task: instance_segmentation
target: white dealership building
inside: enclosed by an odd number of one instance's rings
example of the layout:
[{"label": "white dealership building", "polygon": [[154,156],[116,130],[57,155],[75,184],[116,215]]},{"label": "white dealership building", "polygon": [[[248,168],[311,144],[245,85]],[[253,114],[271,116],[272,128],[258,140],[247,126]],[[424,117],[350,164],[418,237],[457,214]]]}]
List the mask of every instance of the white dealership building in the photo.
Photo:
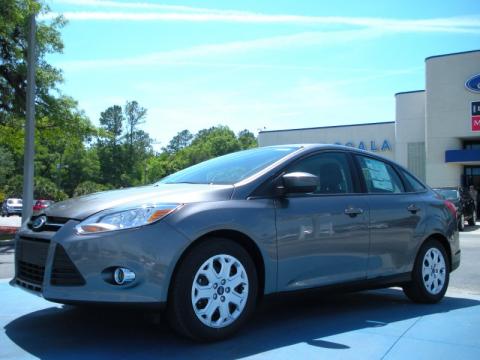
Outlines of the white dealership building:
[{"label": "white dealership building", "polygon": [[396,93],[396,117],[394,122],[390,122],[267,131],[261,131],[258,136],[259,146],[299,143],[335,143],[359,148],[378,153],[405,166],[433,187],[464,186],[473,184],[480,190],[480,50],[428,57],[425,61],[425,90]]}]

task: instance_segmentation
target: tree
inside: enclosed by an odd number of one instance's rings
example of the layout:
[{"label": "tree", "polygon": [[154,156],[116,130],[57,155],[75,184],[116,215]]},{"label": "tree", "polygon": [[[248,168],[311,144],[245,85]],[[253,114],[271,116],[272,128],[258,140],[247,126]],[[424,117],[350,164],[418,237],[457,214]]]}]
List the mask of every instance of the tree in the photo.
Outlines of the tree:
[{"label": "tree", "polygon": [[[60,189],[50,180],[46,178],[37,176],[34,179],[34,198],[39,199],[49,199],[59,201],[66,199],[68,196]],[[15,175],[9,179],[4,189],[5,197],[17,197],[21,198],[23,190],[22,187],[23,180],[23,176],[19,175]]]},{"label": "tree", "polygon": [[51,181],[49,179],[41,177],[35,177],[34,182],[34,197],[38,199],[50,199],[56,201],[60,201],[64,200],[69,197]]},{"label": "tree", "polygon": [[248,130],[246,129],[241,131],[238,134],[238,141],[240,142],[242,150],[243,149],[247,149],[251,148],[258,147],[258,143],[256,138],[254,134]]},{"label": "tree", "polygon": [[179,132],[172,138],[167,146],[164,150],[165,151],[169,153],[175,153],[184,148],[188,146],[191,142],[193,138],[193,134],[188,130],[186,129]]},{"label": "tree", "polygon": [[[0,124],[4,124],[8,121],[15,121],[24,117],[26,100],[26,71],[28,19],[31,14],[46,13],[50,10],[42,3],[32,0],[2,0],[0,8]],[[38,61],[36,75],[36,95],[37,113],[41,115],[50,114],[50,105],[56,101],[55,95],[52,91],[62,79],[61,72],[47,63],[46,57],[49,53],[63,52],[63,43],[61,39],[60,30],[66,23],[64,18],[60,16],[47,23],[40,21],[37,26],[37,51]]]},{"label": "tree", "polygon": [[60,177],[62,189],[70,196],[74,196],[77,187],[82,183],[87,181],[98,182],[100,173],[100,164],[97,152],[95,148],[85,148],[81,143],[77,144],[71,141],[67,146],[63,155],[63,166],[57,169],[58,174]]},{"label": "tree", "polygon": [[102,177],[103,182],[118,185],[124,168],[123,163],[123,149],[121,145],[121,138],[123,130],[123,123],[125,119],[121,106],[115,105],[106,109],[100,116],[100,121],[101,127],[105,130],[102,137],[98,138],[97,151],[103,176]]},{"label": "tree", "polygon": [[13,173],[14,169],[14,162],[12,154],[5,148],[1,146],[0,147],[0,188],[6,184],[7,179],[9,175]]},{"label": "tree", "polygon": [[79,196],[86,195],[92,193],[108,190],[109,188],[108,186],[91,181],[87,181],[80,183],[76,188],[73,194],[74,197]]},{"label": "tree", "polygon": [[103,128],[107,131],[112,146],[116,146],[119,142],[119,140],[122,134],[123,124],[124,118],[121,106],[115,105],[106,109],[100,116],[100,123]]},{"label": "tree", "polygon": [[[94,158],[88,158],[87,146],[97,134],[97,130],[90,122],[83,112],[78,110],[76,101],[60,92],[57,85],[62,81],[61,71],[50,65],[46,59],[49,54],[62,52],[63,48],[60,31],[65,24],[63,17],[57,17],[52,20],[37,22],[37,45],[36,50],[38,58],[36,73],[36,97],[35,170],[35,197],[43,197],[59,200],[66,197],[64,189],[71,195],[78,182],[86,180],[93,173],[87,169],[95,168]],[[3,147],[2,153],[10,153],[13,161],[13,171],[8,172],[4,191],[11,196],[21,196],[23,164],[26,85],[26,70],[28,19],[31,14],[46,14],[50,10],[42,1],[26,0],[2,0],[0,8],[0,143]]]},{"label": "tree", "polygon": [[128,144],[132,149],[134,138],[134,134],[137,130],[138,126],[144,123],[147,111],[147,110],[139,105],[137,101],[130,101],[132,102],[127,102],[124,108],[124,111],[127,124],[127,133],[126,135]]},{"label": "tree", "polygon": [[101,113],[100,120],[102,133],[99,137],[96,146],[100,168],[100,181],[104,184],[109,184],[115,187],[127,187],[144,183],[146,178],[146,159],[151,156],[153,151],[151,146],[152,141],[148,134],[138,127],[144,123],[147,110],[139,105],[137,101],[128,101],[123,109],[117,105],[111,106]]},{"label": "tree", "polygon": [[156,181],[172,173],[211,158],[227,154],[236,151],[256,146],[256,140],[253,134],[247,130],[241,131],[237,137],[233,131],[225,126],[217,126],[206,129],[201,129],[192,139],[189,135],[188,129],[180,132],[170,141],[168,146],[164,148],[164,152],[156,156],[150,157],[146,162],[146,168],[148,171],[147,181],[152,182]]}]

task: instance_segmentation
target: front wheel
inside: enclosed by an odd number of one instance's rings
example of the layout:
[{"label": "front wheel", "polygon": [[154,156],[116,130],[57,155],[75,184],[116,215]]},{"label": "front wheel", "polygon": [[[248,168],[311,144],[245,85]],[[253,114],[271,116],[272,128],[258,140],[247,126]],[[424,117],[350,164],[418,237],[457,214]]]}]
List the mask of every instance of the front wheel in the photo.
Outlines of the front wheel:
[{"label": "front wheel", "polygon": [[421,248],[416,259],[412,275],[412,279],[410,283],[406,284],[403,288],[404,292],[412,301],[420,303],[435,303],[441,300],[444,296],[448,287],[450,269],[448,260],[445,249],[440,242],[434,239],[430,239],[425,242]]},{"label": "front wheel", "polygon": [[212,238],[193,248],[186,256],[180,264],[171,286],[167,309],[168,317],[173,328],[182,335],[201,341],[216,341],[230,336],[242,326],[254,310],[258,291],[258,283],[255,265],[248,253],[244,248],[232,240],[220,238]]},{"label": "front wheel", "polygon": [[459,219],[458,228],[459,231],[464,231],[465,225],[465,219],[464,214],[461,214]]}]

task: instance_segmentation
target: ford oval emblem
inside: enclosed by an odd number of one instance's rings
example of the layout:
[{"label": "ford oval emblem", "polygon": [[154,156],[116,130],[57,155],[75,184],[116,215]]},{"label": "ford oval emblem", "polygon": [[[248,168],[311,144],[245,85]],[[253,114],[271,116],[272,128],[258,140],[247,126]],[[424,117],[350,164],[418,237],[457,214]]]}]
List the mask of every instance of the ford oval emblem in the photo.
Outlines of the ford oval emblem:
[{"label": "ford oval emblem", "polygon": [[33,230],[39,231],[45,224],[47,220],[47,217],[45,216],[40,216],[33,221],[32,225],[31,225]]},{"label": "ford oval emblem", "polygon": [[466,81],[465,85],[467,89],[473,92],[480,93],[480,74],[478,74],[471,77],[471,78]]}]

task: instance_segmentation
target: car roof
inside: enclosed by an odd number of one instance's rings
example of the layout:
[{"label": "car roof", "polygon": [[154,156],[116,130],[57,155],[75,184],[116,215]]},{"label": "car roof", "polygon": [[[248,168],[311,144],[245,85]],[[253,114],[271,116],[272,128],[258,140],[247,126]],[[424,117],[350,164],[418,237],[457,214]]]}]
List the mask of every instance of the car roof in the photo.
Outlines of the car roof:
[{"label": "car roof", "polygon": [[364,155],[378,158],[379,160],[386,161],[393,163],[397,165],[394,161],[379,154],[373,152],[360,149],[348,146],[335,144],[315,143],[302,143],[298,144],[287,144],[267,146],[273,148],[292,147],[296,147],[300,149],[304,148],[304,150],[309,152],[313,152],[321,150],[337,150],[346,151],[359,154],[360,155]]}]

